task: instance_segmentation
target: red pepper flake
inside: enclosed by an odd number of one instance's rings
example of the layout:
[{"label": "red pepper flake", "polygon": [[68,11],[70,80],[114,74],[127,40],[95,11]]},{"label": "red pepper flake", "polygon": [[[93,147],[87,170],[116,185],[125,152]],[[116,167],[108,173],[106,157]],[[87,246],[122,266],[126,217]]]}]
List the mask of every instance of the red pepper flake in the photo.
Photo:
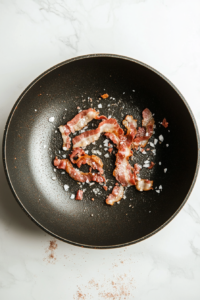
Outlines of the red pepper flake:
[{"label": "red pepper flake", "polygon": [[120,183],[115,183],[116,186],[120,185],[118,184]]},{"label": "red pepper flake", "polygon": [[76,198],[74,199],[78,200],[82,200],[83,196],[83,191],[82,190],[78,190],[76,194]]},{"label": "red pepper flake", "polygon": [[169,123],[166,121],[166,118],[164,118],[161,124],[166,128],[167,128]]},{"label": "red pepper flake", "polygon": [[79,105],[78,107],[77,105],[77,109],[80,109]]},{"label": "red pepper flake", "polygon": [[155,163],[153,162],[151,162],[149,167],[148,168],[148,169],[152,169],[154,167]]},{"label": "red pepper flake", "polygon": [[150,148],[147,148],[146,151],[150,151]]},{"label": "red pepper flake", "polygon": [[94,201],[94,198],[91,198],[92,201]]},{"label": "red pepper flake", "polygon": [[105,99],[109,97],[109,96],[106,92],[106,94],[101,95],[101,98]]},{"label": "red pepper flake", "polygon": [[103,187],[106,192],[108,188],[106,187],[108,186],[103,186]]},{"label": "red pepper flake", "polygon": [[108,150],[110,154],[113,150],[113,148],[110,148]]}]

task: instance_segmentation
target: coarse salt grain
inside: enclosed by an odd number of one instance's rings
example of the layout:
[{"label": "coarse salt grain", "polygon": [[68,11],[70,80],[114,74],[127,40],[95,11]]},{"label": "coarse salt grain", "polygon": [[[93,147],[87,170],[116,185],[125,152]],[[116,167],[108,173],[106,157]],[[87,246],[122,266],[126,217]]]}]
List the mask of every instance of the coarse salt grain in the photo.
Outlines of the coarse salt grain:
[{"label": "coarse salt grain", "polygon": [[58,171],[56,170],[58,169],[54,168],[54,172]]},{"label": "coarse salt grain", "polygon": [[165,174],[167,172],[167,168],[165,168],[164,171]]},{"label": "coarse salt grain", "polygon": [[108,119],[112,118],[111,114],[110,116],[109,114]]},{"label": "coarse salt grain", "polygon": [[154,155],[156,155],[156,149],[152,149],[154,150],[151,150]]},{"label": "coarse salt grain", "polygon": [[73,194],[72,193],[70,198],[73,199],[75,198],[75,195]]},{"label": "coarse salt grain", "polygon": [[163,163],[159,162],[159,166],[160,165]]},{"label": "coarse salt grain", "polygon": [[158,141],[158,139],[154,139],[154,145],[156,145]]},{"label": "coarse salt grain", "polygon": [[169,144],[166,144],[166,147],[169,147]]},{"label": "coarse salt grain", "polygon": [[65,147],[61,148],[65,151],[67,150],[67,147]]},{"label": "coarse salt grain", "polygon": [[98,104],[98,108],[102,108],[102,104]]},{"label": "coarse salt grain", "polygon": [[149,143],[151,147],[155,147],[154,143],[151,142]]},{"label": "coarse salt grain", "polygon": [[104,156],[104,157],[109,158],[109,154],[107,152]]},{"label": "coarse salt grain", "polygon": [[150,165],[151,164],[144,164],[143,167],[148,168]]},{"label": "coarse salt grain", "polygon": [[156,190],[157,193],[160,193],[160,190]]},{"label": "coarse salt grain", "polygon": [[50,117],[49,120],[49,122],[53,123],[55,118],[54,117]]},{"label": "coarse salt grain", "polygon": [[56,178],[57,177],[52,177],[52,181],[53,179],[55,182]]},{"label": "coarse salt grain", "polygon": [[120,204],[120,201],[118,201],[117,204]]},{"label": "coarse salt grain", "polygon": [[159,189],[162,190],[162,185],[161,186],[160,184]]},{"label": "coarse salt grain", "polygon": [[65,172],[61,172],[62,175],[66,173]]},{"label": "coarse salt grain", "polygon": [[37,109],[34,110],[37,112]]},{"label": "coarse salt grain", "polygon": [[144,154],[148,153],[144,150],[144,151],[140,153]]},{"label": "coarse salt grain", "polygon": [[161,135],[160,134],[159,139],[162,143],[164,140],[164,139],[163,135]]},{"label": "coarse salt grain", "polygon": [[68,191],[69,187],[66,183],[64,186],[64,190],[67,191]]}]

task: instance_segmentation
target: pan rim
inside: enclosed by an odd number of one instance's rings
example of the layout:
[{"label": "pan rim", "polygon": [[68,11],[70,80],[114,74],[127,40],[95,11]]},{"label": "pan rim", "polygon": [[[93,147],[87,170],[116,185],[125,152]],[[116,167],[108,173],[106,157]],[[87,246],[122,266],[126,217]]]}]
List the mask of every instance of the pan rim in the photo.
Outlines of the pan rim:
[{"label": "pan rim", "polygon": [[[33,80],[19,96],[12,108],[7,120],[4,131],[2,147],[2,155],[4,171],[6,176],[7,181],[12,192],[17,202],[26,214],[36,225],[55,238],[73,245],[85,248],[98,249],[110,249],[123,247],[135,244],[144,240],[152,236],[158,232],[171,222],[174,218],[181,210],[187,201],[194,187],[197,177],[199,169],[200,159],[200,140],[199,133],[196,121],[192,111],[189,105],[184,97],[172,82],[166,77],[158,71],[145,63],[130,57],[117,54],[101,53],[97,53],[95,54],[90,54],[78,56],[69,59],[55,65],[45,71]],[[7,164],[6,155],[6,146],[7,136],[12,119],[16,108],[26,94],[38,81],[49,73],[58,68],[69,63],[83,59],[95,58],[96,57],[103,57],[116,58],[126,60],[140,65],[150,70],[155,73],[168,83],[174,90],[179,96],[185,105],[192,120],[195,130],[196,137],[197,141],[197,158],[196,167],[193,179],[189,190],[181,205],[168,220],[155,230],[148,234],[136,240],[125,243],[105,246],[91,245],[79,243],[66,239],[54,233],[48,229],[36,220],[26,208],[21,201],[16,192],[11,180]]]}]

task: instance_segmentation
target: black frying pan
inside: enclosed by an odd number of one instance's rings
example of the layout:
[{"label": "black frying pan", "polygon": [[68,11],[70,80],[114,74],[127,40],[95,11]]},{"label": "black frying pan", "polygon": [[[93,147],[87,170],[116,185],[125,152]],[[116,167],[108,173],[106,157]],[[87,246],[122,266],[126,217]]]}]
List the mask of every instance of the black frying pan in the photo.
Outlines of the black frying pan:
[{"label": "black frying pan", "polygon": [[[150,67],[133,59],[115,55],[99,54],[79,57],[62,63],[53,67],[41,75],[29,85],[16,102],[7,121],[3,144],[3,157],[5,170],[9,184],[19,204],[35,223],[47,232],[60,239],[78,246],[102,248],[120,247],[140,241],[152,235],[165,226],[182,208],[189,196],[196,180],[198,169],[198,147],[199,142],[197,126],[193,115],[186,101],[177,89],[162,75]],[[116,204],[112,207],[105,205],[105,198],[109,193],[101,189],[102,193],[99,197],[92,192],[93,187],[87,187],[83,201],[72,200],[70,196],[78,190],[78,184],[66,174],[61,174],[62,170],[55,173],[52,162],[55,155],[61,156],[66,153],[61,149],[62,141],[60,133],[55,131],[60,124],[64,124],[76,115],[78,105],[83,109],[90,107],[89,96],[93,99],[93,107],[97,108],[99,95],[106,92],[117,100],[101,100],[102,105],[101,114],[115,116],[120,123],[126,114],[132,114],[141,124],[141,111],[147,107],[155,114],[156,127],[155,138],[161,133],[165,139],[162,144],[158,144],[156,156],[148,155],[156,164],[152,170],[142,169],[141,177],[154,180],[154,187],[162,185],[163,191],[159,194],[153,191],[139,193],[133,186],[126,191],[126,199],[121,200],[120,205]],[[106,175],[112,185],[115,181],[112,173],[114,165],[115,158],[112,154],[110,159],[103,158]],[[147,157],[140,153],[135,153],[134,162],[142,163]],[[169,123],[169,128],[165,128],[157,123],[165,117]],[[96,150],[103,143],[103,135],[96,144]],[[70,185],[69,192],[64,191],[63,184]],[[56,117],[53,124],[47,121],[52,116]],[[89,130],[93,124],[97,125],[99,121],[94,121],[89,124]],[[90,145],[87,149],[91,149],[95,145]],[[107,104],[115,104],[108,108]],[[90,201],[93,196],[95,201]],[[166,167],[167,173],[163,172]],[[51,179],[56,176],[56,180]]]}]

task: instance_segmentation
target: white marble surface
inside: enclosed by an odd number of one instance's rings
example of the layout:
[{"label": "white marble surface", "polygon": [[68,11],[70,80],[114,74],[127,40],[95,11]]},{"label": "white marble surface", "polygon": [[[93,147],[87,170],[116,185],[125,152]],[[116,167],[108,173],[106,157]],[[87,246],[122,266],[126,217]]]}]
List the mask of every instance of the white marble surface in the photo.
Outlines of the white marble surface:
[{"label": "white marble surface", "polygon": [[[101,52],[123,54],[140,60],[154,67],[170,79],[184,95],[192,109],[199,126],[200,122],[200,2],[196,0],[147,0],[70,0],[0,0],[0,93],[0,128],[1,138],[7,117],[18,96],[35,77],[53,65],[77,55]],[[96,299],[183,300],[200,300],[200,197],[197,192],[200,185],[200,177],[198,177],[195,187],[185,207],[168,226],[151,238],[133,246],[112,250],[89,250],[76,247],[57,241],[57,248],[54,252],[55,260],[49,258],[48,246],[51,238],[30,221],[22,211],[12,196],[5,179],[1,161],[0,177],[0,299],[36,300]]]}]

